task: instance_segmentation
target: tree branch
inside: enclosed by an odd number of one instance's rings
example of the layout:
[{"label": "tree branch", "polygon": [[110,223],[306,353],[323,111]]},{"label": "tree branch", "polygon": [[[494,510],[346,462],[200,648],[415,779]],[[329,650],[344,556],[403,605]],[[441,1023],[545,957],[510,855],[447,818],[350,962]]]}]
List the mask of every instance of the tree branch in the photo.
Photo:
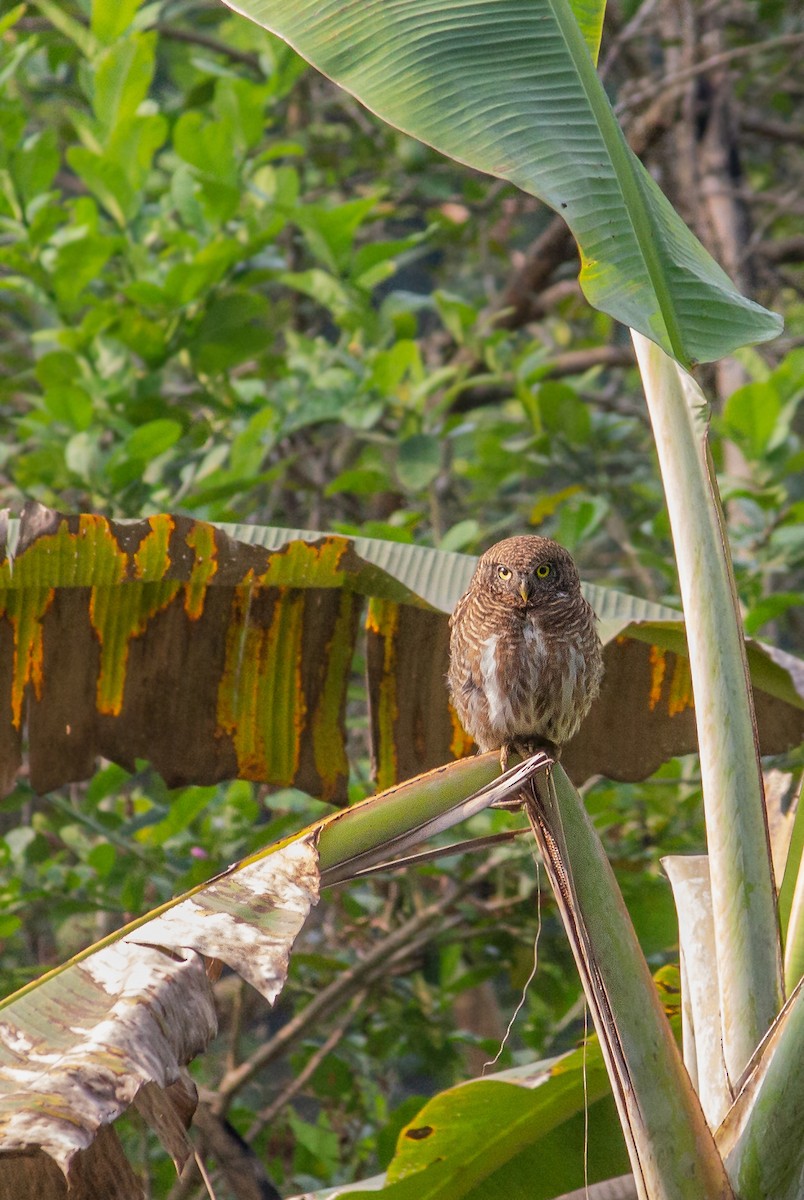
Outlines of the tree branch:
[{"label": "tree branch", "polygon": [[262,76],[263,72],[258,54],[240,50],[207,35],[193,31],[182,29],[167,23],[156,22],[151,28],[167,39],[188,44],[195,45],[226,57],[232,61],[244,66]]},{"label": "tree branch", "polygon": [[746,46],[735,47],[712,55],[705,59],[690,66],[659,78],[640,90],[628,93],[616,107],[618,113],[653,99],[666,90],[675,88],[702,74],[740,59],[777,49],[795,48],[804,44],[804,34],[791,33]]}]

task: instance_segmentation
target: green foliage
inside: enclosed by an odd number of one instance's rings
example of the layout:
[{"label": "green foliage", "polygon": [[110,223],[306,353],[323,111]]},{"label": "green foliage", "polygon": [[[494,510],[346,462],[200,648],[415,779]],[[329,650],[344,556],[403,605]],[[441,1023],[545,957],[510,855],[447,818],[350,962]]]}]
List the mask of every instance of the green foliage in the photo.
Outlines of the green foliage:
[{"label": "green foliage", "polygon": [[[563,503],[568,511],[555,526],[575,548],[593,536],[632,481],[623,475],[611,500],[605,499],[613,443],[636,465],[648,439],[640,422],[589,411],[572,384],[538,383],[549,370],[549,347],[478,322],[486,297],[470,276],[462,296],[439,285],[460,282],[464,256],[479,252],[468,216],[490,187],[425,154],[414,172],[393,156],[395,137],[377,125],[354,136],[350,103],[331,90],[315,92],[298,59],[280,42],[220,13],[205,13],[206,26],[222,39],[252,43],[260,56],[256,78],[222,54],[214,58],[148,30],[148,14],[127,6],[85,28],[72,14],[30,37],[11,32],[6,43],[10,86],[4,104],[2,223],[6,340],[3,391],[7,440],[5,499],[15,505],[21,496],[127,516],[179,508],[210,518],[330,526],[470,548],[493,532],[528,521],[549,528]],[[500,388],[511,398],[503,408],[475,402],[462,414],[460,397],[478,386]],[[576,338],[577,313],[571,306],[549,331],[556,346]],[[389,153],[385,178],[375,171],[377,142]],[[481,371],[453,354],[456,346],[478,356]],[[655,500],[653,470],[637,466]],[[583,493],[565,493],[578,476],[588,481]],[[485,520],[467,526],[465,511],[483,511]],[[488,266],[505,261],[497,249]],[[66,98],[56,114],[53,95]]]},{"label": "green foliage", "polygon": [[[274,819],[266,822],[253,785],[238,780],[221,787],[193,787],[170,791],[145,763],[135,776],[112,764],[98,771],[79,799],[55,793],[43,804],[23,783],[3,802],[4,824],[15,818],[23,822],[10,830],[1,843],[7,938],[25,923],[27,930],[47,927],[50,943],[47,956],[61,962],[98,936],[96,922],[99,918],[110,930],[226,868],[232,861],[300,827],[317,814],[308,797],[301,806],[290,796]],[[29,949],[23,938],[6,943],[3,964],[3,995],[25,982],[30,974]],[[57,920],[53,923],[52,897],[59,897]]]},{"label": "green foliage", "polygon": [[742,594],[747,607],[745,623],[748,632],[762,636],[801,605],[802,593],[789,585],[799,580],[804,558],[804,499],[800,484],[804,458],[801,433],[800,406],[804,396],[804,351],[796,349],[786,356],[775,370],[759,369],[755,380],[731,394],[717,423],[718,431],[738,448],[746,465],[739,478],[726,477],[723,499],[739,517],[735,525],[735,565]]}]

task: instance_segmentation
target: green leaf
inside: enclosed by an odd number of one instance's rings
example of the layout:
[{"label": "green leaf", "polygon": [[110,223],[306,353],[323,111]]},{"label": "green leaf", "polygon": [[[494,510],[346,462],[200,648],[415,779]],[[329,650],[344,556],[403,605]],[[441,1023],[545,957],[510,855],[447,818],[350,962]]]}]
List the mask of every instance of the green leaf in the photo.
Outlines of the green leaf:
[{"label": "green leaf", "polygon": [[97,40],[87,27],[70,15],[60,0],[35,0],[36,7],[51,24],[68,38],[72,40],[85,58],[92,59],[98,48]]},{"label": "green leaf", "polygon": [[[396,266],[395,260],[406,251],[421,243],[425,234],[416,234],[409,237],[390,241],[372,242],[360,247],[354,254],[351,270],[351,274],[355,281],[364,287],[373,287],[378,277],[386,277],[393,272]],[[380,276],[381,271],[385,274]]]},{"label": "green leaf", "polygon": [[723,432],[739,446],[750,460],[762,459],[775,430],[781,412],[782,402],[777,389],[770,382],[750,383],[738,389],[729,396],[724,406],[720,424]]},{"label": "green leaf", "polygon": [[598,529],[608,514],[609,508],[607,500],[603,497],[591,498],[575,497],[560,507],[556,536],[561,543],[572,549],[576,547]]},{"label": "green leaf", "polygon": [[209,373],[222,372],[249,358],[259,354],[264,349],[269,338],[268,305],[264,297],[256,293],[241,290],[216,297],[209,304],[189,348],[201,371]]},{"label": "green leaf", "polygon": [[606,5],[604,0],[569,0],[574,15],[586,43],[591,58],[596,64],[598,56]]},{"label": "green leaf", "polygon": [[[791,948],[789,932],[792,911],[798,905],[800,909],[804,897],[804,806],[798,804],[793,821],[793,828],[790,839],[783,877],[778,892],[779,921],[785,946],[786,959]],[[794,952],[802,957],[801,965],[802,969],[793,981],[787,980],[788,993],[804,973],[804,929],[799,928],[800,944]],[[804,918],[804,910],[797,914],[799,922]]]},{"label": "green leaf", "polygon": [[394,395],[407,374],[419,378],[423,372],[420,349],[414,340],[401,338],[394,342],[393,346],[378,352],[371,366],[371,381],[383,394]]},{"label": "green leaf", "polygon": [[744,627],[747,634],[754,635],[766,624],[776,619],[789,610],[800,607],[802,600],[802,592],[775,592],[769,596],[764,597],[751,607],[744,619]]},{"label": "green leaf", "polygon": [[374,495],[381,492],[387,488],[387,476],[383,471],[370,468],[355,468],[342,472],[327,485],[325,494],[329,496],[347,492],[357,495]]},{"label": "green leaf", "polygon": [[76,240],[67,242],[59,247],[55,257],[54,287],[59,301],[69,309],[76,305],[84,290],[95,281],[115,249],[117,244],[113,238],[103,235],[90,233]]},{"label": "green leaf", "polygon": [[40,384],[45,388],[72,383],[79,377],[81,368],[76,356],[68,351],[60,350],[54,350],[43,355],[37,362],[35,366],[35,374]]},{"label": "green leaf", "polygon": [[159,418],[146,423],[135,430],[126,440],[126,448],[130,457],[147,461],[166,451],[177,442],[183,431],[182,425],[176,420],[169,418]]},{"label": "green leaf", "polygon": [[463,344],[467,334],[474,326],[477,319],[477,310],[460,298],[440,290],[435,292],[433,297],[439,314],[446,328],[458,344]]},{"label": "green leaf", "polygon": [[104,151],[105,155],[122,168],[132,189],[139,191],[146,184],[155,153],[164,143],[168,133],[168,121],[162,113],[141,113],[135,117],[119,123],[112,132]]},{"label": "green leaf", "polygon": [[92,849],[87,856],[87,861],[101,877],[107,876],[113,868],[117,860],[117,849],[109,842],[101,842]]},{"label": "green leaf", "polygon": [[408,490],[415,491],[428,487],[438,475],[441,469],[441,443],[436,436],[425,434],[417,434],[403,440],[398,447],[396,463],[396,472],[401,484]]},{"label": "green leaf", "polygon": [[20,20],[25,13],[27,6],[24,2],[14,7],[3,16],[0,20],[0,36],[4,35],[11,28]]},{"label": "green leaf", "polygon": [[294,213],[293,220],[299,226],[312,252],[324,266],[336,274],[345,270],[350,256],[356,232],[376,206],[376,198],[366,197],[331,207],[309,204],[299,208]]},{"label": "green leaf", "polygon": [[544,427],[549,433],[561,433],[571,445],[586,445],[589,441],[592,431],[590,406],[582,401],[575,390],[567,384],[551,381],[539,385],[538,398],[539,410]]},{"label": "green leaf", "polygon": [[117,125],[133,117],[137,109],[148,93],[155,67],[156,32],[132,35],[114,44],[101,52],[96,61],[92,102],[95,115],[105,140],[110,135]]},{"label": "green leaf", "polygon": [[[419,1194],[431,1197],[509,1197],[520,1193],[513,1181],[527,1179],[528,1200],[538,1200],[583,1184],[585,1169],[590,1183],[626,1171],[627,1160],[598,1039],[593,1034],[583,1047],[547,1061],[536,1062],[446,1090],[423,1105],[419,1102],[397,1140],[396,1154],[389,1166],[386,1185],[378,1195],[401,1198]],[[584,1136],[584,1117],[588,1117],[588,1137]],[[357,1200],[358,1192],[346,1192]]]},{"label": "green leaf", "polygon": [[192,822],[212,801],[217,793],[217,789],[213,787],[187,787],[172,798],[167,816],[162,820],[141,830],[138,835],[138,841],[148,845],[162,845],[172,837],[186,829]]},{"label": "green leaf", "polygon": [[190,111],[182,114],[174,126],[173,145],[177,154],[213,182],[234,187],[239,183],[239,167],[231,121],[209,121],[198,111]]},{"label": "green leaf", "polygon": [[230,130],[239,156],[259,144],[265,133],[264,109],[270,98],[272,89],[270,85],[259,86],[249,79],[227,78],[219,79],[216,85],[213,106],[222,123]]},{"label": "green leaf", "polygon": [[581,492],[581,487],[577,484],[573,484],[554,493],[548,493],[540,496],[531,509],[528,520],[532,526],[538,526],[547,518],[560,509],[567,500]]},{"label": "green leaf", "polygon": [[99,41],[105,44],[111,43],[121,36],[129,27],[140,5],[143,0],[93,0],[92,5],[90,27],[92,32]]},{"label": "green leaf", "polygon": [[201,187],[194,172],[188,164],[178,163],[171,177],[170,192],[172,200],[184,224],[193,229],[203,231],[205,227],[204,210],[199,198]]},{"label": "green leaf", "polygon": [[47,409],[54,419],[79,431],[88,429],[93,419],[93,404],[91,398],[82,387],[66,384],[50,387],[45,393],[44,402]]},{"label": "green leaf", "polygon": [[55,128],[42,131],[33,135],[25,141],[13,158],[13,173],[16,185],[26,206],[41,193],[49,189],[59,168],[59,155]]},{"label": "green leaf", "polygon": [[[441,1094],[428,1104],[400,1134],[397,1155],[388,1168],[388,1184],[374,1194],[386,1200],[413,1200],[425,1196],[430,1200],[501,1200],[527,1195],[528,1200],[546,1200],[584,1184],[585,1174],[590,1184],[625,1172],[628,1164],[612,1098],[594,1099],[607,1088],[602,1063],[589,1070],[588,1108],[589,1134],[585,1144],[581,1070],[562,1077],[562,1064],[556,1065],[556,1076],[549,1075],[550,1065],[546,1064],[539,1084],[531,1090],[505,1081],[475,1081]],[[341,1193],[343,1200],[360,1200],[366,1193],[347,1189]]]},{"label": "green leaf", "polygon": [[121,313],[119,322],[114,331],[116,336],[148,364],[158,366],[164,359],[168,351],[165,327],[160,323],[149,320],[138,308],[126,307]]},{"label": "green leaf", "polygon": [[652,339],[681,362],[715,359],[744,344],[777,336],[781,319],[743,297],[693,236],[628,147],[594,69],[589,46],[601,6],[579,5],[584,29],[580,29],[567,0],[482,0],[467,7],[463,0],[409,0],[403,5],[389,5],[386,0],[305,0],[238,0],[236,9],[286,39],[297,51],[385,120],[459,161],[509,180],[545,201],[565,218],[579,244],[582,263],[581,284],[591,303]]},{"label": "green leaf", "polygon": [[189,303],[219,282],[242,253],[241,249],[234,240],[222,238],[205,244],[190,260],[177,263],[169,269],[164,282],[164,294],[152,293],[154,300],[182,305]]},{"label": "green leaf", "polygon": [[315,268],[302,272],[283,272],[279,277],[281,282],[294,289],[310,296],[332,312],[336,319],[343,320],[354,307],[354,302],[347,288],[334,276],[319,268]]},{"label": "green leaf", "polygon": [[77,478],[85,481],[95,479],[100,471],[102,463],[102,454],[98,441],[97,435],[86,430],[82,430],[69,438],[64,449],[64,460],[67,467]]},{"label": "green leaf", "polygon": [[464,550],[466,546],[478,539],[481,532],[479,522],[473,518],[469,518],[455,524],[444,534],[439,543],[439,550],[446,552]]},{"label": "green leaf", "polygon": [[136,197],[121,166],[107,157],[82,146],[73,146],[68,148],[66,155],[69,164],[87,187],[120,226],[124,228],[136,210]]}]

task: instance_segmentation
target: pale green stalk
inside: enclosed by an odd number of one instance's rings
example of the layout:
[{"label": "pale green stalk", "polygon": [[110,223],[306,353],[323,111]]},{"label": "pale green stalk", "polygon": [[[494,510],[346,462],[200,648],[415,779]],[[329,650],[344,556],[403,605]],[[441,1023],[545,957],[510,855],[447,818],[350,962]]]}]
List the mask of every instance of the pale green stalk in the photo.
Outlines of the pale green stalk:
[{"label": "pale green stalk", "polygon": [[697,721],[711,880],[724,1055],[729,1078],[735,1083],[782,1005],[781,956],[752,699],[729,550],[707,444],[708,405],[696,382],[655,344],[632,331],[652,423],[674,541],[686,626]]},{"label": "pale green stalk", "polygon": [[[548,775],[533,778],[539,804],[528,809],[567,930],[601,1042],[640,1197],[644,1200],[724,1200],[733,1196],[725,1169],[676,1045],[608,859],[578,793],[559,765]],[[564,865],[554,870],[557,859]]]},{"label": "pale green stalk", "polygon": [[786,934],[784,963],[786,987],[790,993],[804,975],[804,859],[799,864]]},{"label": "pale green stalk", "polygon": [[800,985],[789,1000],[759,1052],[732,1110],[717,1136],[717,1142],[740,1200],[801,1200],[804,1193],[804,1078],[804,991]]},{"label": "pale green stalk", "polygon": [[789,995],[804,975],[804,796],[800,795],[788,848],[786,861],[778,898],[779,913],[784,949],[785,986]]},{"label": "pale green stalk", "polygon": [[702,855],[664,857],[662,864],[671,884],[678,917],[680,957],[682,980],[682,1027],[685,1064],[693,1080],[710,1128],[717,1129],[732,1101],[724,1065],[718,989],[712,986],[712,965],[715,960],[715,941],[708,859]]}]

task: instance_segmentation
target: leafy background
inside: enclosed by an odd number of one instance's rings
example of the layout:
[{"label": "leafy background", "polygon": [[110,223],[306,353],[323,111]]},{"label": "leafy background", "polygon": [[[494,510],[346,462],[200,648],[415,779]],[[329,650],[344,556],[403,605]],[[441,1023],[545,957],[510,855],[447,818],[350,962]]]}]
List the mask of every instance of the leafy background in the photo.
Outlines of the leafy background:
[{"label": "leafy background", "polygon": [[[210,2],[40,3],[4,10],[0,48],[0,493],[14,513],[29,496],[60,509],[134,518],[171,510],[199,518],[365,534],[475,553],[500,536],[530,528],[556,536],[574,552],[585,580],[677,604],[672,552],[646,417],[625,331],[581,300],[572,244],[538,201],[450,162],[378,122],[264,31]],[[215,1049],[198,1067],[209,1144],[237,1129],[260,1168],[284,1193],[370,1174],[389,1159],[396,1132],[428,1096],[492,1058],[533,962],[533,864],[528,848],[513,846],[481,860],[469,855],[333,893],[318,911],[292,964],[292,987],[275,1011],[231,976],[218,984],[223,1029]],[[727,91],[731,188],[746,228],[741,261],[726,264],[755,298],[786,315],[785,337],[739,356],[739,387],[724,389],[713,367],[701,378],[727,397],[714,418],[714,450],[726,502],[747,629],[800,653],[804,518],[800,402],[804,389],[800,160],[789,17],[780,4],[746,2],[717,16],[718,33],[690,8],[686,35],[698,46],[698,69],[685,72],[667,28],[671,6],[609,6],[600,62],[629,139],[706,245],[724,257],[701,207],[690,204],[707,162],[706,115]],[[133,916],[326,811],[322,803],[294,790],[275,793],[246,782],[169,790],[144,761],[134,774],[103,763],[92,781],[36,797],[24,777],[0,807],[0,929],[4,994]],[[657,856],[703,848],[695,760],[672,761],[645,784],[593,783],[586,793],[652,965],[674,960],[675,920]],[[537,976],[501,1062],[509,1064],[571,1047],[583,1032],[582,1000],[556,915],[544,898]],[[192,1195],[132,1117],[126,1136],[155,1196]],[[356,675],[350,694],[353,800],[371,792],[363,685]],[[476,819],[471,832],[492,832],[509,820],[495,813]],[[391,959],[382,945],[401,925],[411,932]],[[331,987],[331,1002],[305,1022],[306,1003]],[[364,976],[356,966],[371,953],[376,968]]]}]

